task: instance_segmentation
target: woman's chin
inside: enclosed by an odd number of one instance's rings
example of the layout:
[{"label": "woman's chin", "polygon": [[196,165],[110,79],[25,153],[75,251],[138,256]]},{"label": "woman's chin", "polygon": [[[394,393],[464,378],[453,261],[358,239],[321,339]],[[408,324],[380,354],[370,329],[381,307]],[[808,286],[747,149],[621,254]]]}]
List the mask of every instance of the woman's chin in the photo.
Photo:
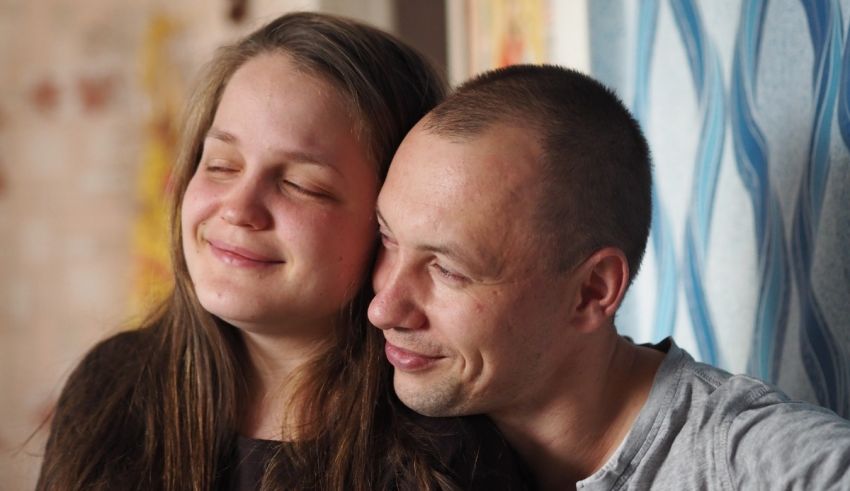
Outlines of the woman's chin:
[{"label": "woman's chin", "polygon": [[318,318],[312,315],[308,317],[292,311],[286,312],[279,311],[273,312],[236,306],[228,306],[224,308],[220,305],[207,306],[202,304],[208,312],[247,334],[301,337],[314,337],[321,333],[322,337],[332,335],[332,328],[336,316],[332,315],[325,318]]}]

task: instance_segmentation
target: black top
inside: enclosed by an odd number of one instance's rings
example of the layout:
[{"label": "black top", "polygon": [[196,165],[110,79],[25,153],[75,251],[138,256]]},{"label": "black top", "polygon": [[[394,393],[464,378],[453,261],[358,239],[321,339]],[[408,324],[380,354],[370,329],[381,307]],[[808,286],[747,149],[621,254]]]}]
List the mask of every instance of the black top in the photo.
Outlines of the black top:
[{"label": "black top", "polygon": [[249,438],[238,436],[233,462],[233,466],[228,473],[227,483],[225,489],[236,491],[253,491],[259,489],[265,465],[273,456],[281,442]]},{"label": "black top", "polygon": [[[159,349],[158,337],[149,328],[121,333],[101,343],[90,351],[70,377],[57,404],[37,489],[64,489],[68,485],[57,481],[61,476],[52,470],[64,465],[66,453],[81,448],[92,457],[86,478],[101,489],[158,489],[162,487],[161,463],[144,460],[146,438],[165,430],[154,422],[148,421],[140,411],[142,404],[157,398],[156,391],[140,381],[150,376],[147,360]],[[521,490],[530,488],[528,474],[496,428],[486,417],[428,418],[409,413],[405,418],[431,435],[438,435],[435,460],[460,488],[466,490]],[[224,467],[217,488],[235,490],[258,490],[266,465],[283,443],[238,437],[223,460]],[[382,476],[392,480],[381,488],[417,491],[404,484],[404,476]],[[104,407],[104,393],[120,394],[127,404],[118,403]],[[103,416],[108,409],[116,414],[104,422],[89,415]],[[399,406],[398,411],[410,411]]]},{"label": "black top", "polygon": [[[496,491],[527,490],[534,489],[531,475],[491,422],[487,418],[477,416],[464,418],[432,418],[420,417],[420,423],[426,426],[444,428],[446,437],[440,441],[439,453],[447,462],[456,480],[464,490]],[[224,491],[253,491],[259,489],[266,465],[285,442],[248,438],[240,435],[237,439],[231,467],[225,470]]]}]

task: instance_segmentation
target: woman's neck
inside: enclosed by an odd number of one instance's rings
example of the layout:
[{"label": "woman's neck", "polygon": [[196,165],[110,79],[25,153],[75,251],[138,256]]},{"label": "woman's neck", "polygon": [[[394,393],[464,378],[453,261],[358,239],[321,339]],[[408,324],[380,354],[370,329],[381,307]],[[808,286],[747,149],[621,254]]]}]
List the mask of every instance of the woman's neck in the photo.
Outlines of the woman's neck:
[{"label": "woman's neck", "polygon": [[287,336],[273,336],[241,331],[246,353],[246,362],[245,372],[247,381],[248,399],[240,424],[240,433],[245,437],[270,440],[291,440],[297,437],[297,432],[284,428],[296,428],[298,423],[296,414],[291,414],[291,409],[297,406],[292,399],[295,395],[293,381],[299,370],[322,353],[326,347],[330,335],[294,338]]}]

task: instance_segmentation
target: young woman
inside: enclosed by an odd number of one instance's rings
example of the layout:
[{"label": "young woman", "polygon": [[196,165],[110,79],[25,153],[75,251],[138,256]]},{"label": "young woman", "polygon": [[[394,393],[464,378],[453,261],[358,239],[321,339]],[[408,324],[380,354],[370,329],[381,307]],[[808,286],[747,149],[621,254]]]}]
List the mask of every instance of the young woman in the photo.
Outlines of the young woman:
[{"label": "young woman", "polygon": [[319,14],[286,14],[216,55],[191,101],[173,181],[172,252],[175,286],[172,295],[141,328],[114,336],[95,347],[73,372],[57,404],[38,487],[45,490],[136,489],[509,489],[519,487],[511,452],[486,423],[478,420],[432,420],[418,417],[401,406],[391,391],[380,333],[366,324],[365,306],[371,293],[366,280],[376,244],[375,199],[395,148],[409,128],[445,94],[441,80],[419,55],[384,32],[353,22]]}]

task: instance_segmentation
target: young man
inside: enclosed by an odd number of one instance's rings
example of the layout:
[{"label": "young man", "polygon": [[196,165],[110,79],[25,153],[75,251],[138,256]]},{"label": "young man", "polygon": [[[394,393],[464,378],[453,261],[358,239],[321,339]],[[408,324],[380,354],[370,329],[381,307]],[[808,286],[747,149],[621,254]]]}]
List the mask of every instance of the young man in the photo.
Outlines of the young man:
[{"label": "young man", "polygon": [[827,410],[788,400],[781,392],[751,377],[736,376],[696,362],[669,339],[655,346],[637,346],[617,334],[613,318],[645,251],[651,212],[649,150],[637,124],[613,93],[583,74],[555,67],[518,66],[487,73],[467,83],[410,131],[397,153],[377,203],[384,246],[374,276],[375,297],[368,312],[372,322],[385,332],[387,357],[395,367],[394,384],[401,401],[422,414],[437,416],[487,413],[529,465],[541,489],[648,489],[850,488],[850,424]]}]

